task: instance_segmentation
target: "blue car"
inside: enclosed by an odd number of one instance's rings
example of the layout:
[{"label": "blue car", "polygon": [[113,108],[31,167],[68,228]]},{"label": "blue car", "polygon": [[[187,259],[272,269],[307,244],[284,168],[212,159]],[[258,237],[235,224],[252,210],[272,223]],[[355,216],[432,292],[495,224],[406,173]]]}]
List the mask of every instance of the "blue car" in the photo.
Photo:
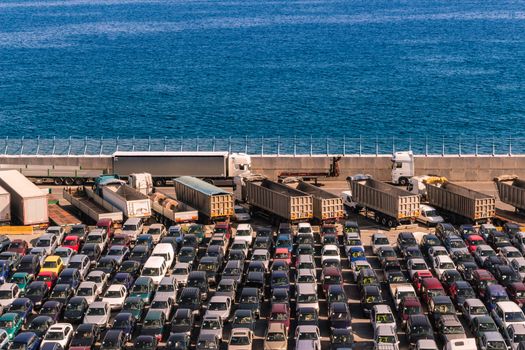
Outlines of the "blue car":
[{"label": "blue car", "polygon": [[277,238],[275,248],[287,248],[289,252],[292,252],[293,248],[293,241],[291,235],[292,234],[279,234]]},{"label": "blue car", "polygon": [[33,307],[33,302],[28,298],[16,298],[4,311],[4,313],[17,313],[22,319],[27,320],[32,315]]},{"label": "blue car", "polygon": [[477,233],[473,225],[467,224],[459,226],[459,230],[461,237],[465,240],[468,236],[473,235],[477,235]]},{"label": "blue car", "polygon": [[152,236],[148,234],[140,234],[139,236],[138,234],[136,241],[135,246],[144,245],[148,246],[150,250],[153,249],[154,244]]},{"label": "blue car", "polygon": [[66,284],[70,286],[73,290],[77,290],[82,280],[82,278],[78,269],[74,268],[65,268],[60,274],[58,278],[56,283],[59,284]]},{"label": "blue car", "polygon": [[490,313],[495,307],[497,302],[504,301],[509,301],[510,299],[504,287],[498,284],[488,286],[485,292],[484,300],[488,310]]},{"label": "blue car", "polygon": [[136,319],[134,315],[130,313],[126,312],[121,312],[115,316],[115,318],[111,329],[116,330],[121,330],[125,335],[126,341],[132,340],[131,339],[136,327]]},{"label": "blue car", "polygon": [[37,350],[38,350],[40,345],[41,339],[33,332],[21,332],[13,339],[11,343],[9,348],[12,349]]},{"label": "blue car", "polygon": [[10,263],[8,261],[4,260],[0,260],[0,283],[3,284],[9,278],[11,271]]},{"label": "blue car", "polygon": [[133,286],[134,280],[133,276],[129,273],[122,272],[118,272],[113,279],[111,283],[112,284],[119,284],[124,285],[129,291],[132,286]]},{"label": "blue car", "polygon": [[289,290],[290,288],[290,281],[288,273],[284,271],[272,271],[271,276],[270,284],[271,290],[273,290],[279,288],[283,288]]},{"label": "blue car", "polygon": [[348,257],[350,261],[350,263],[357,261],[366,261],[365,251],[362,247],[356,246],[352,246],[348,251]]}]

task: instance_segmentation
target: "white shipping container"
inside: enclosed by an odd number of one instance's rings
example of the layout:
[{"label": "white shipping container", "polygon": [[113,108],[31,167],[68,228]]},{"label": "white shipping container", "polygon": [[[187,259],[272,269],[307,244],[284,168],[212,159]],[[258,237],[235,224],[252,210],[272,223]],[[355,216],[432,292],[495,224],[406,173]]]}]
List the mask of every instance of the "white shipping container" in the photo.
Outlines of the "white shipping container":
[{"label": "white shipping container", "polygon": [[10,194],[2,187],[0,187],[0,222],[10,222],[11,218],[10,199]]},{"label": "white shipping container", "polygon": [[10,195],[11,217],[24,225],[32,225],[48,223],[48,204],[47,195],[40,189],[19,172],[15,170],[7,170],[5,171],[0,171],[0,184]]}]

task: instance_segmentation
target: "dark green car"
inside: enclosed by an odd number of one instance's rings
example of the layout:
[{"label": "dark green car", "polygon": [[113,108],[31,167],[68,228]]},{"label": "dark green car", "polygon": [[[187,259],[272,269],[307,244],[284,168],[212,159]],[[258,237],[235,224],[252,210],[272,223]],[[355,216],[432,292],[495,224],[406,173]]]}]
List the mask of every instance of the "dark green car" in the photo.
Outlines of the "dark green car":
[{"label": "dark green car", "polygon": [[137,296],[130,296],[125,299],[122,310],[120,311],[123,313],[130,313],[134,316],[138,323],[141,321],[144,315],[145,311],[145,304],[143,300],[139,297]]},{"label": "dark green car", "polygon": [[131,288],[129,296],[132,297],[140,297],[147,305],[151,302],[154,293],[156,289],[154,282],[152,278],[148,276],[142,276],[137,278],[132,288]]},{"label": "dark green car", "polygon": [[9,340],[12,340],[21,329],[24,321],[17,313],[6,313],[0,317],[0,328],[3,329],[7,332]]},{"label": "dark green car", "polygon": [[187,229],[187,234],[194,234],[198,239],[198,240],[200,244],[204,238],[205,234],[205,229],[203,225],[201,224],[191,224]]},{"label": "dark green car", "polygon": [[9,283],[14,283],[18,285],[21,294],[25,293],[26,288],[34,279],[34,275],[30,274],[26,272],[18,272],[13,274],[11,278],[9,279]]}]

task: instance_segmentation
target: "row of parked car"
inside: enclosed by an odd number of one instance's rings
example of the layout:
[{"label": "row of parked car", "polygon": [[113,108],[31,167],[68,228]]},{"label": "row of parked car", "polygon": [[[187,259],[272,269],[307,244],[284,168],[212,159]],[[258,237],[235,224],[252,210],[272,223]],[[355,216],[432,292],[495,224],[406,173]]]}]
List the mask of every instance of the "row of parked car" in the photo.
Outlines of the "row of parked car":
[{"label": "row of parked car", "polygon": [[[446,349],[525,349],[525,317],[523,310],[525,300],[524,247],[522,242],[525,234],[518,225],[508,224],[500,229],[488,224],[482,225],[478,228],[468,225],[461,226],[457,229],[450,224],[443,223],[437,225],[435,234],[428,234],[417,237],[411,232],[398,233],[396,244],[392,245],[384,234],[377,233],[372,236],[372,251],[378,258],[385,275],[394,304],[394,313],[380,296],[380,281],[368,262],[358,260],[352,262],[352,271],[363,294],[363,309],[370,313],[375,332],[376,343],[385,343],[382,348],[397,349],[399,342],[395,331],[399,325],[406,330],[406,336],[410,347],[418,349],[437,349],[440,343]],[[368,288],[375,290],[372,295]]]}]

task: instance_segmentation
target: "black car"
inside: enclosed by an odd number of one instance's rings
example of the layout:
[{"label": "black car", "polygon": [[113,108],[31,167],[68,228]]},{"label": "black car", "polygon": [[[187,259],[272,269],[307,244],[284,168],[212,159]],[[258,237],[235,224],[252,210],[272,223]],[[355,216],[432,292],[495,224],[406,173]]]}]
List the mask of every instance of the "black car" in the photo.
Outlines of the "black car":
[{"label": "black car", "polygon": [[506,247],[512,246],[512,245],[509,238],[505,233],[498,231],[492,231],[494,232],[490,232],[487,238],[487,244],[491,246],[496,251],[501,248]]},{"label": "black car", "polygon": [[52,300],[60,302],[64,305],[68,305],[67,304],[69,300],[73,296],[75,292],[72,287],[68,284],[56,284],[52,291],[51,292],[48,300]]},{"label": "black car", "polygon": [[282,288],[275,288],[277,289],[273,289],[271,297],[271,303],[273,304],[280,303],[284,303],[289,304],[290,298],[290,293],[288,289]]},{"label": "black car", "polygon": [[406,246],[401,250],[401,254],[404,259],[406,260],[416,258],[424,258],[423,254],[418,246]]},{"label": "black car", "polygon": [[201,303],[200,298],[200,292],[198,288],[190,287],[186,287],[182,289],[177,302],[179,308],[186,308],[192,310],[193,313],[197,315],[200,313],[200,307]]},{"label": "black car", "polygon": [[9,237],[5,235],[0,235],[0,252],[4,251],[9,246],[11,242]]},{"label": "black car", "polygon": [[344,329],[338,328],[340,329],[333,329],[330,336],[331,350],[340,350],[353,349],[354,343],[353,334],[351,329]]},{"label": "black car", "polygon": [[27,255],[23,256],[17,266],[17,272],[24,272],[35,275],[39,273],[40,267],[40,261],[38,256],[30,254],[31,255]]},{"label": "black car", "polygon": [[197,252],[195,248],[191,247],[182,247],[179,252],[178,257],[177,255],[178,261],[178,262],[193,264],[196,258]]},{"label": "black car", "polygon": [[269,237],[257,237],[254,242],[253,249],[262,249],[266,250],[271,251],[273,243],[272,239]]},{"label": "black car", "polygon": [[118,264],[117,262],[114,258],[106,256],[101,258],[99,258],[101,259],[97,262],[95,270],[102,271],[108,276],[108,280],[112,279],[116,273],[118,269]]},{"label": "black car", "polygon": [[314,247],[310,244],[299,244],[297,247],[296,251],[296,255],[298,256],[303,255],[309,255],[313,257],[315,255],[315,251]]},{"label": "black car", "polygon": [[34,309],[39,310],[42,305],[44,301],[49,295],[49,288],[46,282],[40,281],[34,281],[27,287],[24,296],[32,301],[34,306]]},{"label": "black car", "polygon": [[127,260],[123,262],[119,268],[118,272],[128,273],[130,274],[136,279],[140,274],[142,267],[141,263],[131,260]]},{"label": "black car", "polygon": [[239,328],[247,328],[251,330],[251,331],[255,331],[255,323],[256,321],[255,316],[252,311],[253,310],[245,309],[240,309],[235,311],[233,316],[232,319],[231,325],[232,329]]},{"label": "black car", "polygon": [[228,253],[228,261],[237,260],[238,260],[244,263],[244,262],[246,259],[247,258],[244,250],[240,249],[230,249]]},{"label": "black car", "polygon": [[398,234],[397,241],[397,245],[399,250],[402,251],[408,247],[417,246],[417,242],[412,232],[401,232]]},{"label": "black car", "polygon": [[494,275],[495,275],[495,270],[496,266],[501,265],[505,265],[505,261],[499,256],[490,256],[485,259],[482,268],[487,270]]},{"label": "black car", "polygon": [[380,287],[377,285],[367,285],[362,289],[361,296],[361,304],[365,315],[369,315],[374,305],[380,304],[384,303],[381,293]]},{"label": "black car", "polygon": [[125,349],[126,342],[125,333],[120,330],[114,330],[112,329],[107,331],[101,343],[100,350],[121,350]]},{"label": "black car", "polygon": [[80,324],[74,333],[69,346],[74,347],[93,348],[95,344],[99,339],[101,334],[100,329],[97,324]]},{"label": "black car", "polygon": [[271,266],[270,271],[286,271],[288,274],[289,270],[289,266],[287,262],[282,260],[276,260],[278,261],[274,261]]},{"label": "black car", "polygon": [[97,263],[96,262],[100,259],[102,252],[100,246],[96,243],[87,243],[82,246],[80,253],[85,255],[89,258],[92,265]]},{"label": "black car", "polygon": [[436,229],[435,231],[437,236],[443,241],[447,237],[451,235],[457,235],[457,232],[453,225],[449,223],[439,223],[436,225]]},{"label": "black car", "polygon": [[82,276],[80,274],[79,270],[75,268],[65,268],[60,274],[56,282],[58,284],[67,284],[71,286],[74,290],[76,290],[80,284],[82,280]]},{"label": "black car", "polygon": [[139,335],[135,340],[133,344],[133,348],[135,349],[146,350],[156,350],[157,348],[158,342],[155,336],[149,335]]},{"label": "black car", "polygon": [[421,241],[420,246],[423,253],[428,256],[428,251],[431,247],[436,246],[442,245],[442,243],[438,236],[437,236],[433,234],[428,234],[424,235]]},{"label": "black car", "polygon": [[195,326],[195,317],[191,309],[183,308],[179,308],[175,313],[174,317],[172,319],[171,324],[170,333],[184,333],[190,335],[192,331]]},{"label": "black car", "polygon": [[406,329],[406,333],[408,340],[410,346],[414,346],[418,340],[425,339],[430,339],[434,340],[434,335],[432,326],[427,316],[423,314],[413,314],[408,317]]},{"label": "black car", "polygon": [[54,319],[48,316],[37,316],[28,325],[26,330],[29,331],[33,332],[38,335],[36,336],[43,337],[47,332],[47,331],[52,325],[56,323]]},{"label": "black car", "polygon": [[455,264],[458,265],[462,263],[475,263],[475,259],[468,251],[458,250],[459,251],[454,251],[451,255],[451,257]]},{"label": "black car", "polygon": [[205,271],[191,271],[189,275],[188,274],[187,287],[193,287],[198,288],[200,292],[200,301],[203,302],[208,298],[209,288],[208,279],[207,275]]},{"label": "black car", "polygon": [[151,250],[149,246],[145,245],[136,245],[132,250],[128,259],[130,261],[135,261],[141,264],[144,264],[150,256],[151,254]]},{"label": "black car", "polygon": [[67,303],[65,308],[63,317],[66,322],[73,323],[77,323],[81,322],[89,306],[88,303],[84,297],[74,296]]},{"label": "black car", "polygon": [[60,302],[52,300],[47,300],[42,306],[40,310],[39,315],[44,316],[48,316],[52,318],[56,321],[58,321],[61,317],[61,316],[63,309],[63,304]]},{"label": "black car", "polygon": [[256,230],[256,238],[263,237],[267,238],[271,238],[273,237],[273,233],[271,228],[267,227],[261,227]]},{"label": "black car", "polygon": [[350,311],[348,307],[348,303],[344,302],[335,302],[330,304],[330,308],[328,314],[328,318],[330,322],[331,329],[344,329],[351,328],[351,316]]},{"label": "black car", "polygon": [[130,313],[125,312],[121,312],[116,315],[111,328],[115,330],[120,330],[124,333],[126,341],[132,340],[131,339],[136,326],[136,320],[134,316]]},{"label": "black car", "polygon": [[209,246],[207,249],[205,257],[213,257],[217,259],[219,266],[222,266],[224,259],[224,248],[221,246]]},{"label": "black car", "polygon": [[197,270],[205,272],[208,280],[208,284],[212,285],[216,285],[220,266],[218,258],[216,257],[204,256],[206,257],[202,257],[198,265]]},{"label": "black car", "polygon": [[344,289],[343,286],[342,286],[338,284],[334,284],[329,286],[326,294],[327,300],[328,305],[335,302],[348,302],[348,298]]},{"label": "black car", "polygon": [[258,288],[248,287],[244,287],[241,292],[240,295],[237,306],[237,309],[247,309],[252,311],[258,319],[260,314],[261,304],[261,294]]},{"label": "black car", "polygon": [[516,282],[522,282],[521,276],[513,269],[509,266],[507,265],[497,265],[494,270],[494,274],[493,272],[494,277],[498,280],[499,284],[504,285],[502,286],[507,287]]},{"label": "black car", "polygon": [[463,278],[461,274],[456,270],[447,270],[443,272],[443,273],[440,280],[445,290],[448,290],[451,285],[455,282],[458,281],[463,280]]},{"label": "black car", "polygon": [[264,273],[266,272],[266,268],[263,261],[250,261],[247,268],[246,273],[247,274],[249,274],[251,272],[260,272]]},{"label": "black car", "polygon": [[452,314],[457,314],[453,302],[449,296],[435,296],[431,298],[429,305],[429,315],[436,324],[441,315]]},{"label": "black car", "polygon": [[182,247],[193,247],[194,249],[198,249],[199,245],[199,240],[195,234],[185,234],[182,241]]},{"label": "black car", "polygon": [[184,333],[172,333],[167,340],[165,348],[165,350],[185,350],[190,349],[190,344],[191,340],[189,335]]},{"label": "black car", "polygon": [[385,279],[388,284],[395,283],[410,283],[406,275],[406,274],[399,270],[393,270],[385,272]]},{"label": "black car", "polygon": [[474,262],[463,262],[457,265],[457,271],[459,271],[464,280],[469,281],[473,280],[472,279],[472,272],[478,268],[477,264]]},{"label": "black car", "polygon": [[262,294],[264,293],[266,285],[266,281],[264,272],[252,271],[247,274],[247,276],[245,282],[245,287],[250,287],[257,288],[260,292]]},{"label": "black car", "polygon": [[311,325],[318,326],[319,324],[319,317],[318,312],[315,308],[311,307],[299,307],[296,312],[296,316],[297,324],[298,326],[303,325]]}]

